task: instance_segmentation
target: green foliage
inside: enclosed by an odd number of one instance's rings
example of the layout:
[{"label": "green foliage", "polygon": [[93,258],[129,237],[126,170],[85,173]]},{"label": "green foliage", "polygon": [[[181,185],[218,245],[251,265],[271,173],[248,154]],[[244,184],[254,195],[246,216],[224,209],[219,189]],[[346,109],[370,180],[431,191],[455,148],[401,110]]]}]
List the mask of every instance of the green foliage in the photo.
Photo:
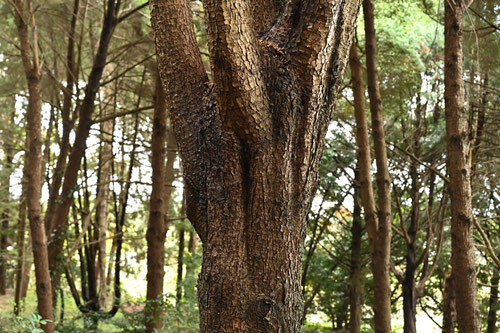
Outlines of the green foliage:
[{"label": "green foliage", "polygon": [[45,332],[39,327],[48,323],[50,321],[44,320],[39,314],[35,313],[28,317],[20,316],[12,316],[7,325],[2,328],[4,331],[12,333],[41,333]]}]

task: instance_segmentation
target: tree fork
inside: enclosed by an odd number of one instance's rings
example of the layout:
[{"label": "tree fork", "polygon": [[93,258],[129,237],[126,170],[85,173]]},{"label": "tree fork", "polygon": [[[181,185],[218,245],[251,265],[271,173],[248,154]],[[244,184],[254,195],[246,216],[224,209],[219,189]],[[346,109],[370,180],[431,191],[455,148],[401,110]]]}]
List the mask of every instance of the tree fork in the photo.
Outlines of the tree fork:
[{"label": "tree fork", "polygon": [[[171,111],[171,117],[184,168],[187,215],[203,242],[203,260],[198,289],[201,332],[299,332],[303,304],[300,283],[302,247],[305,233],[305,219],[314,192],[323,143],[346,62],[360,2],[323,0],[315,6],[309,1],[288,1],[271,28],[260,36],[261,27],[255,26],[251,10],[256,2],[208,0],[204,2],[208,29],[211,64],[214,82],[208,82],[194,34],[190,4],[188,0],[150,1],[153,28],[155,33],[160,72]],[[302,24],[294,24],[295,17],[303,17]]]}]

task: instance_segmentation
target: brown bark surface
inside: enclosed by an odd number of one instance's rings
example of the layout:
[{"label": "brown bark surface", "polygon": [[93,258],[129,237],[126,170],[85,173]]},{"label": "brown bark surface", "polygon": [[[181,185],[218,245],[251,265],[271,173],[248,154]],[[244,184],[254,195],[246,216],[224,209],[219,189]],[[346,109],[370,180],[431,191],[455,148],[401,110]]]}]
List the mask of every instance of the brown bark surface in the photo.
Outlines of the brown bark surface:
[{"label": "brown bark surface", "polygon": [[[371,159],[367,120],[365,114],[362,66],[354,46],[351,47],[350,56],[350,61],[355,108],[356,128],[356,138],[358,149],[361,200],[363,205],[370,246],[370,250],[372,261],[372,269],[374,280],[374,318],[375,332],[391,332],[391,292],[389,271],[390,267],[390,248],[391,232],[390,205],[390,187],[383,126],[383,121],[380,96],[378,92],[378,84],[375,72],[368,72],[374,70],[375,60],[374,39],[368,40],[368,36],[374,37],[367,32],[375,33],[372,24],[366,33],[367,63],[371,63],[370,68],[367,64],[368,77],[372,85],[370,101],[374,142],[377,166],[378,197],[379,203],[378,212],[376,207],[371,176]],[[373,23],[373,7],[371,13],[365,13],[365,25]],[[372,6],[364,1],[363,5],[364,11],[366,6]],[[382,143],[383,147],[376,147]],[[372,106],[372,101],[376,101]]]},{"label": "brown bark surface", "polygon": [[468,134],[467,117],[465,107],[465,95],[463,79],[462,19],[467,6],[463,0],[458,0],[454,2],[445,1],[445,107],[447,149],[448,153],[447,162],[450,182],[449,187],[451,199],[452,272],[456,295],[457,320],[460,332],[475,333],[480,331],[480,316],[477,298],[477,289],[473,237],[473,221],[469,158],[470,148],[470,142]]},{"label": "brown bark surface", "polygon": [[150,212],[146,237],[148,243],[147,264],[148,269],[147,274],[147,293],[146,297],[153,308],[151,312],[146,314],[149,319],[146,323],[146,331],[151,332],[162,329],[162,322],[160,317],[162,312],[157,308],[162,305],[158,297],[162,297],[163,291],[164,263],[164,246],[166,233],[165,214],[165,181],[166,183],[165,170],[166,143],[167,135],[167,109],[165,96],[159,76],[156,80],[155,105],[153,119],[152,148],[152,189],[150,201]]},{"label": "brown bark surface", "polygon": [[203,242],[203,264],[198,286],[201,332],[299,332],[302,313],[302,295],[300,287],[301,249],[305,232],[305,217],[314,191],[323,142],[337,95],[337,89],[344,69],[359,6],[359,1],[288,1],[272,28],[259,39],[251,12],[254,1],[204,0],[208,30],[213,83],[208,81],[195,40],[189,0],[150,1],[161,75],[171,110],[171,116],[181,155],[185,180],[187,215]]},{"label": "brown bark surface", "polygon": [[[32,241],[32,245],[35,268],[37,303],[38,312],[42,318],[48,321],[42,327],[45,332],[53,332],[54,328],[52,302],[52,293],[48,261],[47,242],[42,214],[41,199],[41,188],[42,180],[41,176],[42,162],[42,123],[41,108],[42,104],[41,93],[41,77],[42,71],[39,60],[38,45],[33,7],[31,1],[15,0],[16,20],[21,48],[21,57],[28,86],[28,94],[27,126],[28,146],[27,157],[25,166],[28,181],[27,186],[27,205]],[[26,2],[26,11],[24,6]]]},{"label": "brown bark surface", "polygon": [[392,217],[391,216],[391,182],[389,174],[385,138],[383,111],[377,72],[376,53],[376,43],[373,2],[369,0],[363,0],[363,8],[366,40],[365,44],[368,94],[370,99],[371,121],[377,170],[376,174],[378,201],[378,209],[377,213],[378,221],[377,240],[372,263],[374,280],[374,293],[375,297],[374,302],[375,333],[391,333],[391,292],[389,272],[390,268],[390,250]]}]

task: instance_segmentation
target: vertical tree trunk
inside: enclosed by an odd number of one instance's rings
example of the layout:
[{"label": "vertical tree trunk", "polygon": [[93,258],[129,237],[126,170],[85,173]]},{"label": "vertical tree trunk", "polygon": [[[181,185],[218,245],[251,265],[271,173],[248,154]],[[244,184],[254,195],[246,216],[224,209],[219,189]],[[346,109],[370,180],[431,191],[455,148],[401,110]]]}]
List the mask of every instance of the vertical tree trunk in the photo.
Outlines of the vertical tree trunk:
[{"label": "vertical tree trunk", "polygon": [[[32,247],[35,266],[36,288],[38,303],[38,311],[42,318],[48,322],[41,326],[46,333],[53,332],[54,328],[52,302],[52,292],[50,280],[48,261],[47,243],[42,215],[41,198],[41,187],[42,181],[41,177],[42,161],[42,139],[41,108],[42,104],[41,95],[41,76],[42,70],[40,66],[34,13],[31,0],[26,1],[27,9],[25,13],[23,0],[15,0],[17,25],[21,47],[21,55],[28,87],[27,134],[29,141],[25,167],[28,181],[27,186],[27,204],[32,240]],[[30,37],[29,26],[32,30]]]},{"label": "vertical tree trunk", "polygon": [[[270,12],[274,6],[262,6],[262,13],[254,9],[255,1],[204,0],[208,30],[213,83],[208,82],[194,34],[190,0],[150,1],[161,75],[171,110],[171,116],[182,159],[185,182],[187,215],[203,242],[203,262],[198,287],[201,332],[299,332],[303,304],[300,283],[302,246],[305,232],[305,219],[315,187],[324,138],[337,96],[337,90],[345,65],[359,6],[356,0],[335,1],[322,0],[317,3],[299,0],[287,1],[280,12]],[[275,17],[273,27],[254,27],[255,17]],[[275,0],[259,0],[270,5]],[[267,31],[260,37],[256,31]]]},{"label": "vertical tree trunk", "polygon": [[[25,239],[27,212],[27,185],[28,181],[27,170],[26,166],[23,170],[22,185],[21,183],[22,189],[19,207],[19,222],[17,228],[17,242],[16,240],[18,255],[16,270],[15,294],[14,309],[14,313],[19,316],[21,309],[21,300],[25,297],[27,288],[24,289],[25,281],[29,279],[29,274],[26,274],[25,255],[26,250],[25,247]],[[25,144],[25,149],[29,150],[29,139],[26,135]],[[27,154],[25,153],[24,163],[27,164]]]},{"label": "vertical tree trunk", "polygon": [[179,235],[177,265],[177,269],[176,292],[176,303],[178,306],[182,298],[183,293],[182,286],[184,266],[184,259],[185,237],[185,231],[183,228],[179,230]]},{"label": "vertical tree trunk", "polygon": [[352,333],[361,333],[362,308],[363,300],[363,283],[362,278],[363,270],[361,260],[361,250],[363,230],[359,192],[359,170],[355,170],[355,189],[353,198],[354,204],[351,232],[351,250],[350,295],[350,309],[349,332]]},{"label": "vertical tree trunk", "polygon": [[480,332],[480,317],[477,298],[477,292],[473,237],[473,219],[471,193],[469,156],[470,150],[470,142],[468,134],[463,77],[462,22],[462,17],[467,6],[463,0],[457,0],[453,2],[445,1],[445,108],[447,149],[448,153],[447,162],[450,179],[449,187],[451,198],[452,270],[453,280],[456,287],[456,297],[457,319],[460,332],[475,333]]},{"label": "vertical tree trunk", "polygon": [[[4,172],[1,187],[4,196],[3,199],[3,203],[5,206],[1,214],[0,235],[0,295],[5,295],[7,287],[7,247],[9,227],[9,221],[11,217],[10,200],[10,180],[12,172],[13,144],[12,134],[7,125],[4,131],[3,145],[4,161],[3,168]],[[9,124],[14,124],[15,112],[12,112],[11,117],[4,123]]]},{"label": "vertical tree trunk", "polygon": [[25,240],[26,218],[26,175],[24,175],[22,182],[22,190],[21,201],[19,207],[19,221],[17,229],[17,239],[16,243],[17,245],[18,257],[16,267],[15,297],[14,304],[14,314],[19,315],[21,310],[22,290],[23,282],[26,278],[24,273],[25,265]]},{"label": "vertical tree trunk", "polygon": [[487,333],[493,333],[497,332],[496,328],[497,318],[497,313],[499,305],[498,291],[498,287],[500,278],[499,270],[495,267],[493,275],[490,282],[490,290],[489,307],[487,319]]},{"label": "vertical tree trunk", "polygon": [[167,133],[166,123],[167,115],[165,95],[158,75],[156,81],[155,104],[153,119],[152,146],[152,189],[150,201],[150,212],[146,237],[148,243],[147,258],[147,295],[146,297],[152,308],[152,311],[147,313],[146,329],[147,333],[162,329],[161,310],[162,303],[160,298],[163,293],[164,261],[164,246],[166,233],[165,212],[166,191],[165,156]]},{"label": "vertical tree trunk", "polygon": [[373,7],[370,1],[364,1],[363,6],[365,18],[367,60],[367,67],[369,82],[370,105],[372,116],[372,122],[377,168],[378,195],[379,205],[377,214],[371,177],[371,159],[367,120],[365,112],[362,79],[362,67],[358,56],[355,47],[351,47],[350,59],[355,110],[356,126],[356,139],[358,147],[361,198],[365,214],[366,226],[369,238],[374,282],[374,319],[375,333],[391,332],[391,292],[389,270],[391,232],[390,205],[390,185],[387,162],[380,95],[378,91],[378,85],[375,68],[373,13]]},{"label": "vertical tree trunk", "polygon": [[[404,333],[416,333],[416,308],[418,297],[415,278],[417,271],[417,248],[416,244],[417,240],[418,225],[420,224],[420,188],[418,166],[416,160],[411,158],[409,170],[411,181],[410,195],[411,199],[410,223],[407,229],[404,225],[404,221],[402,221],[402,228],[405,228],[406,254],[406,267],[402,284],[403,294]],[[413,124],[413,132],[409,146],[409,150],[413,156],[419,157],[420,147],[419,139],[420,139],[421,116],[420,103],[417,103],[415,114],[415,120]]]},{"label": "vertical tree trunk", "polygon": [[99,303],[101,308],[105,308],[107,295],[106,284],[106,260],[107,256],[106,251],[107,240],[106,239],[108,228],[108,221],[110,198],[110,191],[111,169],[113,156],[112,151],[112,147],[114,120],[110,119],[101,124],[101,131],[102,139],[100,156],[98,193],[97,197],[101,198],[96,209],[96,218],[98,234],[98,268],[99,290]]}]

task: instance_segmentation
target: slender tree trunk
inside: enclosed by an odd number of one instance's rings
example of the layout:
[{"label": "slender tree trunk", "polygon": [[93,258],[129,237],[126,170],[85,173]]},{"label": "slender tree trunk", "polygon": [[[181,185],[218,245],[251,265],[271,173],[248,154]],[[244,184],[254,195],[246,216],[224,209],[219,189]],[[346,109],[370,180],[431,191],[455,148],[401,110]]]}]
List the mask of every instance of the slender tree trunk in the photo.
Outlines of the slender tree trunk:
[{"label": "slender tree trunk", "polygon": [[487,319],[487,333],[493,333],[497,332],[496,328],[497,318],[497,313],[499,306],[498,288],[500,277],[499,270],[495,269],[492,277],[490,283],[490,288],[489,309]]},{"label": "slender tree trunk", "polygon": [[375,68],[373,13],[372,3],[364,0],[363,7],[365,14],[367,61],[367,67],[369,82],[370,105],[371,109],[373,133],[377,166],[377,173],[379,208],[377,214],[371,177],[371,159],[367,120],[365,112],[362,79],[362,68],[355,47],[351,47],[350,59],[355,110],[356,126],[356,140],[358,145],[361,199],[363,205],[370,246],[374,284],[374,324],[376,333],[384,333],[391,332],[391,294],[389,270],[391,232],[390,207],[390,185],[385,147],[383,118],[381,114],[381,102]]},{"label": "slender tree trunk", "polygon": [[[52,302],[52,293],[48,262],[47,242],[42,214],[41,200],[42,140],[41,108],[42,104],[41,95],[41,75],[42,71],[40,66],[34,13],[31,1],[26,1],[27,9],[25,13],[23,0],[15,0],[17,24],[21,49],[21,56],[28,86],[27,134],[29,139],[27,158],[25,166],[28,180],[27,189],[27,204],[32,240],[32,247],[35,266],[36,288],[38,303],[38,311],[42,318],[48,322],[41,326],[46,333],[53,332],[54,328]],[[31,36],[28,28],[32,29]]]},{"label": "slender tree trunk", "polygon": [[[264,16],[248,1],[204,0],[209,39],[213,84],[208,82],[194,34],[190,0],[150,1],[159,60],[160,71],[171,110],[171,116],[182,159],[185,182],[187,215],[203,242],[203,262],[198,287],[201,332],[299,332],[303,303],[300,284],[302,246],[305,232],[305,220],[314,191],[324,138],[337,96],[337,89],[344,69],[359,6],[359,1],[322,0],[318,3],[298,0],[286,2],[281,12],[271,12],[273,0],[260,0],[264,12],[276,20],[270,30],[252,25],[256,17]],[[259,39],[258,30],[267,32]]]},{"label": "slender tree trunk", "polygon": [[178,251],[177,264],[177,269],[176,292],[176,304],[179,305],[183,295],[182,285],[184,268],[184,259],[185,237],[185,230],[180,228],[179,233]]},{"label": "slender tree trunk", "polygon": [[73,198],[73,194],[81,162],[86,150],[86,142],[92,122],[91,118],[95,108],[95,99],[98,92],[103,71],[106,62],[109,46],[114,29],[117,23],[117,17],[120,1],[114,0],[108,0],[98,48],[87,84],[85,92],[85,96],[79,109],[79,123],[76,131],[74,144],[69,157],[66,169],[64,173],[64,180],[61,193],[54,209],[54,214],[52,220],[46,222],[50,224],[49,230],[51,230],[51,241],[49,247],[49,258],[50,268],[53,273],[53,278],[52,282],[54,289],[58,286],[62,270],[60,256],[66,236],[67,226],[67,218]]},{"label": "slender tree trunk", "polygon": [[[1,187],[1,191],[3,191],[4,197],[3,203],[5,206],[1,214],[0,237],[0,295],[5,295],[7,287],[7,247],[9,227],[9,220],[11,219],[10,200],[10,180],[12,172],[13,144],[13,140],[9,128],[4,128],[4,137],[3,141],[4,151],[3,151],[5,160],[3,167],[4,173]],[[14,124],[13,119],[16,115],[13,112],[11,118],[5,123],[10,124]]]},{"label": "slender tree trunk", "polygon": [[114,122],[112,119],[101,123],[102,143],[100,155],[98,197],[101,199],[96,208],[96,217],[98,232],[98,241],[97,245],[98,249],[98,269],[99,291],[99,303],[101,308],[105,308],[107,296],[106,283],[106,260],[107,256],[106,252],[109,208],[110,200],[110,193],[111,167],[113,157],[112,152],[112,146]]},{"label": "slender tree trunk", "polygon": [[[410,162],[409,170],[411,181],[411,187],[410,192],[411,202],[410,223],[405,233],[406,249],[406,267],[402,284],[403,294],[404,333],[416,333],[416,308],[418,297],[415,278],[418,266],[417,259],[417,245],[416,247],[418,227],[420,218],[420,197],[419,193],[420,189],[418,166],[413,158]],[[409,149],[413,156],[419,157],[420,146],[419,142],[420,136],[421,116],[420,103],[417,103],[415,114],[415,121],[413,125],[413,131]],[[406,228],[402,220],[402,228]]]},{"label": "slender tree trunk", "polygon": [[25,262],[25,240],[26,218],[26,193],[25,186],[26,180],[23,176],[23,187],[21,199],[21,202],[19,206],[19,221],[17,229],[17,245],[18,257],[16,267],[15,297],[14,306],[14,314],[19,315],[21,310],[22,290],[23,282],[26,278],[24,274]]},{"label": "slender tree trunk", "polygon": [[467,119],[465,107],[465,98],[463,78],[462,21],[462,17],[467,6],[463,0],[445,1],[445,111],[447,144],[448,156],[447,161],[450,178],[449,188],[451,197],[452,271],[453,279],[456,289],[456,297],[457,319],[460,332],[475,333],[480,333],[480,317],[478,305],[473,237],[473,219],[471,193],[469,156],[470,150],[470,145],[467,127]]},{"label": "slender tree trunk", "polygon": [[362,280],[363,270],[361,260],[361,250],[363,230],[359,192],[359,171],[355,170],[355,189],[353,198],[354,204],[351,232],[351,247],[350,284],[350,295],[349,299],[350,303],[349,333],[361,333],[362,308],[363,300],[363,285]]},{"label": "slender tree trunk", "polygon": [[[23,295],[24,287],[24,282],[29,279],[25,271],[26,265],[25,250],[25,239],[27,211],[27,187],[28,177],[26,168],[23,169],[22,190],[19,208],[19,222],[17,228],[17,242],[16,240],[18,255],[16,270],[15,297],[14,308],[14,313],[19,316],[21,309],[21,301],[25,296],[25,291]],[[25,143],[25,148],[29,150],[29,140],[26,136]],[[25,154],[24,164],[27,165],[27,158]]]},{"label": "slender tree trunk", "polygon": [[160,308],[162,305],[161,299],[163,292],[164,262],[164,246],[166,234],[165,213],[165,194],[166,190],[165,185],[166,181],[165,172],[165,155],[167,135],[166,120],[167,120],[165,95],[162,87],[159,75],[156,80],[155,106],[153,120],[152,149],[152,189],[150,201],[150,212],[146,237],[148,244],[147,263],[148,267],[147,276],[147,293],[146,297],[152,308],[151,312],[147,313],[146,332],[152,332],[155,330],[161,330],[162,326],[161,316],[162,312]]}]

